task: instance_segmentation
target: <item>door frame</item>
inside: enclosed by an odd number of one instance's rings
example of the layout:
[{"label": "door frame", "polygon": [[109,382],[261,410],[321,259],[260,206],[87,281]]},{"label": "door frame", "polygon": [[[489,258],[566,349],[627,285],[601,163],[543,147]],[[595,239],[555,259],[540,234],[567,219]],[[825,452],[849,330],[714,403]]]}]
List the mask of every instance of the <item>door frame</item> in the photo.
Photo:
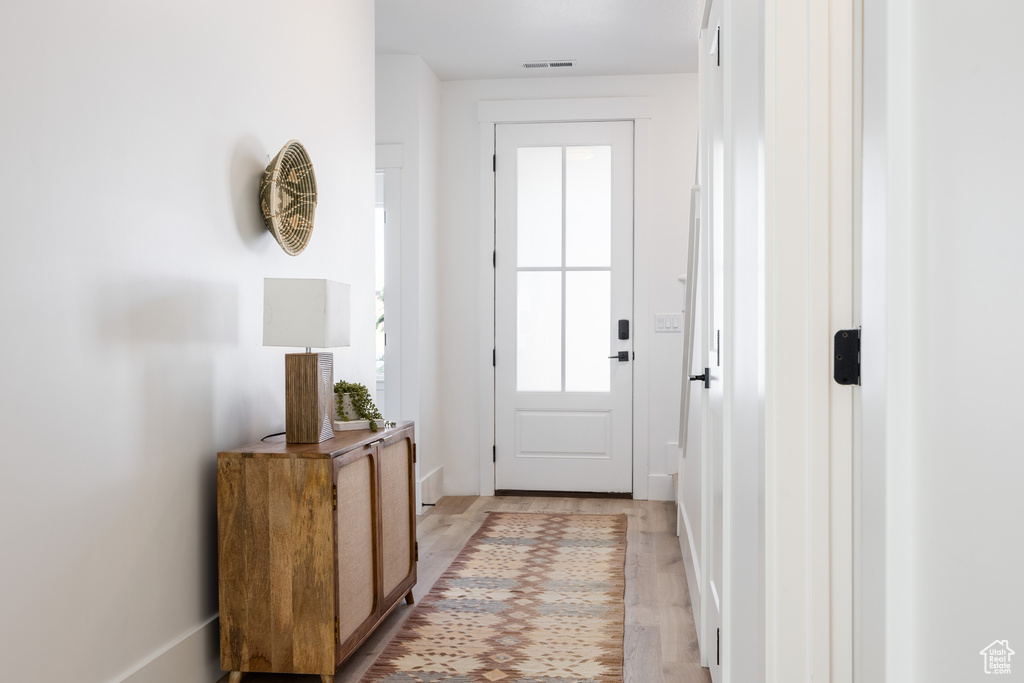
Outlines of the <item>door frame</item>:
[{"label": "door frame", "polygon": [[765,681],[775,683],[797,680],[850,681],[855,649],[854,453],[854,386],[840,386],[832,380],[832,335],[839,329],[854,327],[854,250],[856,170],[860,164],[860,150],[855,148],[857,128],[856,1],[838,0],[809,5],[801,0],[768,0],[764,8],[765,26],[765,341]]},{"label": "door frame", "polygon": [[862,12],[861,55],[862,78],[859,167],[861,226],[857,264],[859,317],[864,330],[861,341],[862,381],[856,438],[855,522],[856,526],[855,579],[856,601],[854,683],[891,683],[913,679],[915,659],[905,654],[914,650],[914,610],[911,598],[915,588],[913,471],[914,435],[920,420],[911,391],[920,367],[916,360],[916,305],[925,300],[914,296],[922,262],[914,232],[922,229],[921,217],[913,213],[918,197],[909,190],[917,187],[912,176],[915,132],[914,40],[916,29],[912,8],[887,0],[856,0]]},{"label": "door frame", "polygon": [[[567,123],[597,121],[634,121],[634,264],[648,261],[651,207],[650,194],[650,121],[654,109],[652,99],[644,97],[532,100],[494,100],[478,102],[480,196],[479,308],[480,316],[478,366],[480,370],[479,432],[480,495],[492,496],[495,490],[495,470],[493,456],[495,433],[493,348],[495,343],[494,265],[495,235],[495,177],[494,172],[495,126],[500,123]],[[633,498],[644,500],[648,498],[648,431],[649,335],[646,312],[648,293],[646,270],[639,271],[634,265],[633,314],[634,339],[632,448]]]},{"label": "door frame", "polygon": [[[616,332],[616,320],[633,320],[633,162],[634,121],[592,122],[496,124],[496,149],[501,159],[495,176],[496,202],[502,206],[496,213],[496,243],[503,251],[494,264],[496,347],[500,342],[502,365],[494,368],[495,382],[496,438],[501,436],[501,462],[494,461],[496,494],[511,490],[598,492],[632,496],[633,362],[609,362],[608,353],[630,355],[633,339],[629,333],[624,341]],[[522,204],[523,159],[516,155],[530,149],[556,152],[555,189],[561,199],[556,227],[562,236],[552,243],[554,260],[535,270],[517,261],[517,236],[517,203]],[[607,214],[607,261],[573,263],[572,201],[573,151],[591,147],[606,150]],[[517,301],[522,303],[524,277],[551,278],[548,285],[557,287],[541,299],[562,303],[552,312],[561,321],[561,334],[554,334],[561,361],[544,373],[554,390],[521,390],[522,374],[522,340],[517,338]],[[573,358],[581,352],[572,331],[574,282],[576,277],[603,277],[608,298],[600,327],[589,329],[587,350],[588,376],[601,369],[606,389],[572,387],[582,377],[573,371]],[[582,430],[579,438],[554,446],[550,453],[538,443],[535,453],[521,452],[527,441],[564,438],[566,431]],[[583,433],[604,437],[583,448]],[[548,322],[556,331],[560,326],[552,319]]]},{"label": "door frame", "polygon": [[385,325],[385,388],[385,405],[380,406],[389,419],[407,419],[402,414],[402,278],[401,197],[402,145],[376,145],[376,172],[384,174],[384,207],[391,230],[385,240],[385,271],[388,283],[388,294],[390,301],[385,303],[386,316]]}]

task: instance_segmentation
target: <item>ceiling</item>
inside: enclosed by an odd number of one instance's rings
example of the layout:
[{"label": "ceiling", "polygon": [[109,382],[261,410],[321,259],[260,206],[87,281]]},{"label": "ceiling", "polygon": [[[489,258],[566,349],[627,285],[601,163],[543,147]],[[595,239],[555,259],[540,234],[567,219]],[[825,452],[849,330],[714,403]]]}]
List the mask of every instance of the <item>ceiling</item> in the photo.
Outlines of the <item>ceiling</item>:
[{"label": "ceiling", "polygon": [[[699,0],[376,0],[376,54],[418,54],[442,80],[456,80],[531,77],[651,74],[697,72],[697,37],[700,15]],[[526,61],[576,60],[576,66],[526,69],[521,66]]]}]

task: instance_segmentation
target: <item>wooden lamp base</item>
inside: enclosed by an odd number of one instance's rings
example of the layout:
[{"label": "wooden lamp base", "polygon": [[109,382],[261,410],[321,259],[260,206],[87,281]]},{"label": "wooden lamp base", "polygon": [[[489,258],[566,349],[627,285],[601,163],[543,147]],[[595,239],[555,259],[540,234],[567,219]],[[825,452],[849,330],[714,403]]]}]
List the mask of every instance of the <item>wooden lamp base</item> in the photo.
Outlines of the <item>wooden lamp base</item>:
[{"label": "wooden lamp base", "polygon": [[333,437],[333,415],[335,406],[333,380],[333,354],[329,352],[314,353],[294,353],[285,355],[286,373],[286,443],[303,444],[319,443]]}]

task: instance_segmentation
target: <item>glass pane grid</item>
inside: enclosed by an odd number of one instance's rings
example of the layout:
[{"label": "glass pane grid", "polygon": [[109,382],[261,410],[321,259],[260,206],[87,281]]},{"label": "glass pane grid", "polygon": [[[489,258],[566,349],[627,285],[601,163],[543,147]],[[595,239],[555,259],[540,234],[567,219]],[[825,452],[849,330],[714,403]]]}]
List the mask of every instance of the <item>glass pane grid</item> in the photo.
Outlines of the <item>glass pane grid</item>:
[{"label": "glass pane grid", "polygon": [[517,267],[517,271],[522,272],[604,272],[610,272],[611,267],[576,267],[566,266],[567,267],[552,266],[548,267],[536,266],[534,267]]},{"label": "glass pane grid", "polygon": [[566,148],[565,179],[565,264],[573,266],[611,266],[611,146],[578,146]]},{"label": "glass pane grid", "polygon": [[611,147],[564,147],[519,148],[517,156],[517,391],[555,392],[610,392],[610,368],[609,364],[611,303],[611,219],[610,198],[611,176]]}]

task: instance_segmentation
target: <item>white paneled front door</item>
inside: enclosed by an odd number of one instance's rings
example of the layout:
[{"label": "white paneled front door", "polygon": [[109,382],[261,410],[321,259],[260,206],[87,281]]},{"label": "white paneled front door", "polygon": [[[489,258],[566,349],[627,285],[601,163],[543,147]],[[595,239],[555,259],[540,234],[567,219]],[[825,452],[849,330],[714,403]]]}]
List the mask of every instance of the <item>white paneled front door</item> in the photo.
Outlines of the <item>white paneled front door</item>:
[{"label": "white paneled front door", "polygon": [[499,490],[632,492],[632,366],[633,122],[546,123],[496,125],[495,224],[495,488]]}]

